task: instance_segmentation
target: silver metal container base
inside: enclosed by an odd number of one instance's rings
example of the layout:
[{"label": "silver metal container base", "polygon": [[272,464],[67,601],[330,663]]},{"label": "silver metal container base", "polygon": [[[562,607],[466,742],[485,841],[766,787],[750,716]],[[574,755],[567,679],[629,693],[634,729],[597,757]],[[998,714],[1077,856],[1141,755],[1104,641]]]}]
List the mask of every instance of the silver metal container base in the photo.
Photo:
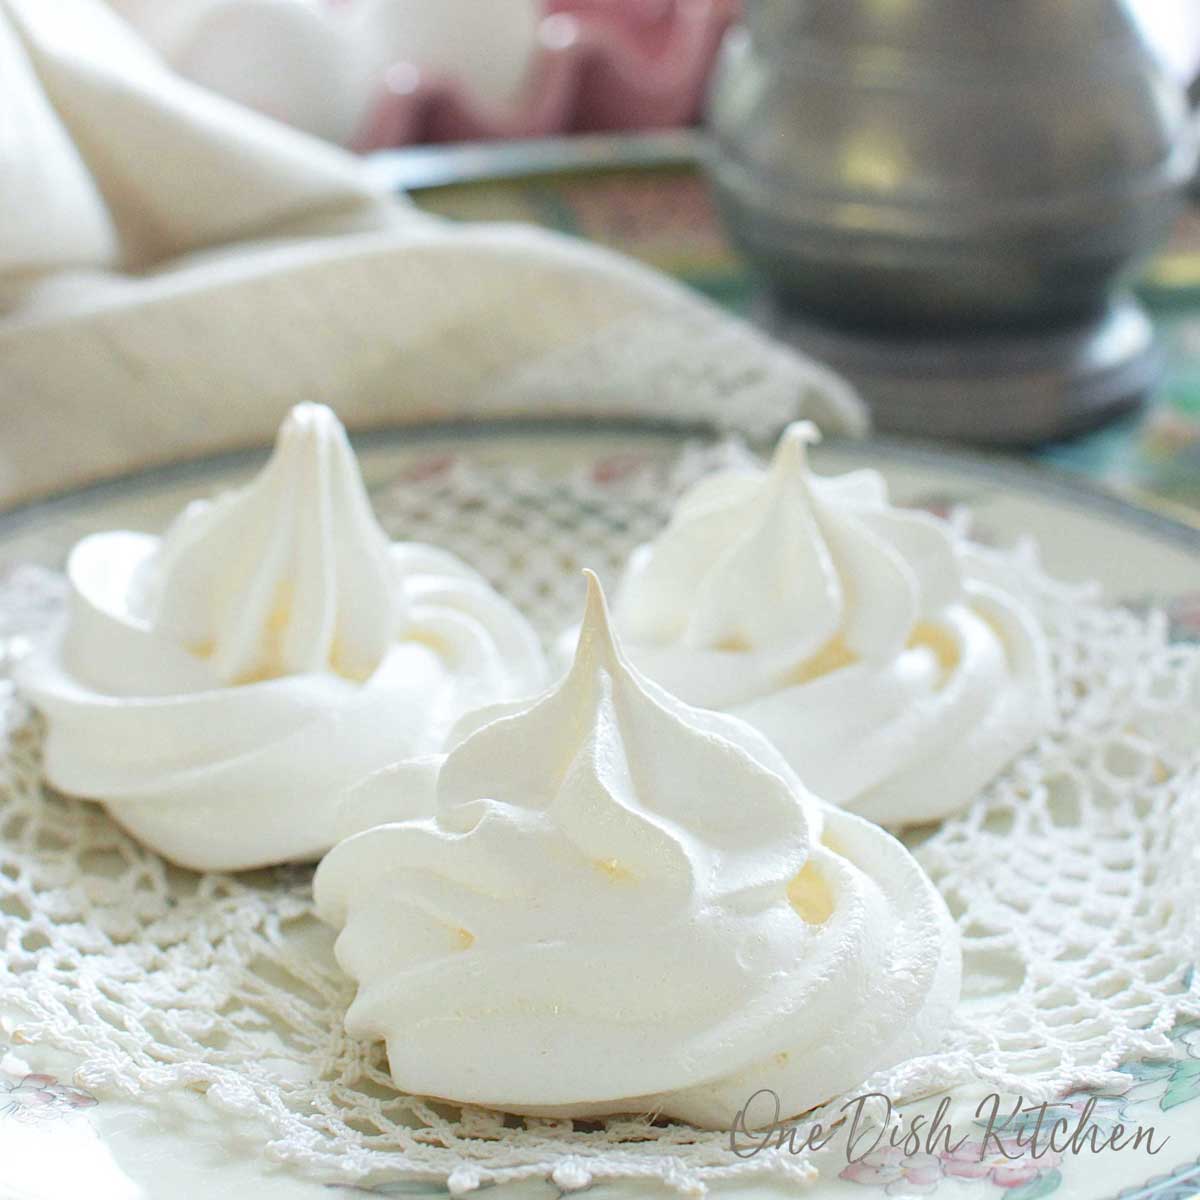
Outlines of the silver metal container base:
[{"label": "silver metal container base", "polygon": [[1160,379],[1162,363],[1150,319],[1133,298],[1116,301],[1103,317],[1087,325],[1040,335],[976,335],[953,339],[891,338],[810,324],[763,293],[756,305],[755,317],[772,335],[836,369],[853,383],[870,406],[877,430],[996,445],[1024,445],[1074,434],[1099,425],[1141,402]]}]

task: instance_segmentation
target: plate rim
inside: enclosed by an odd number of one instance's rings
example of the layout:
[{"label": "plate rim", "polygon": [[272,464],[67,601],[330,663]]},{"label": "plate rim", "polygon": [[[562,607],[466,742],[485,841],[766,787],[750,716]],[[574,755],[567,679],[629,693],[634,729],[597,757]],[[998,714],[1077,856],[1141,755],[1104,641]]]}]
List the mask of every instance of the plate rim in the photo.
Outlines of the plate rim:
[{"label": "plate rim", "polygon": [[[1134,488],[1120,488],[1091,479],[1057,465],[951,443],[871,433],[863,438],[829,435],[823,444],[851,457],[867,460],[877,456],[888,462],[946,470],[1049,499],[1097,515],[1097,510],[1200,558],[1200,512]],[[774,438],[758,438],[708,422],[596,415],[445,419],[435,419],[367,427],[348,431],[355,450],[361,453],[409,442],[460,440],[464,443],[532,436],[572,438],[626,436],[685,441],[739,439],[754,451],[768,450]],[[82,510],[99,501],[118,499],[140,490],[166,487],[256,464],[267,456],[271,445],[262,443],[151,465],[70,487],[0,509],[0,539],[7,539],[33,523]]]}]

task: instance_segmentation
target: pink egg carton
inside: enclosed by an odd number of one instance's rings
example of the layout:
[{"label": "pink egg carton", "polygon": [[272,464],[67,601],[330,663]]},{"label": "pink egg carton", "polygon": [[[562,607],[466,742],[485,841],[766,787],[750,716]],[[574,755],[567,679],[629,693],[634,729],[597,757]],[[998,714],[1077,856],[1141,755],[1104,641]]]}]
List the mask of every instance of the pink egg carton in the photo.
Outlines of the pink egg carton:
[{"label": "pink egg carton", "polygon": [[465,81],[425,71],[416,63],[398,62],[388,70],[383,88],[354,144],[358,150],[368,151],[414,143],[541,137],[561,133],[660,128],[692,124],[699,117],[707,81],[724,32],[739,14],[739,0],[547,0],[528,80],[517,102],[502,109],[485,107]]}]

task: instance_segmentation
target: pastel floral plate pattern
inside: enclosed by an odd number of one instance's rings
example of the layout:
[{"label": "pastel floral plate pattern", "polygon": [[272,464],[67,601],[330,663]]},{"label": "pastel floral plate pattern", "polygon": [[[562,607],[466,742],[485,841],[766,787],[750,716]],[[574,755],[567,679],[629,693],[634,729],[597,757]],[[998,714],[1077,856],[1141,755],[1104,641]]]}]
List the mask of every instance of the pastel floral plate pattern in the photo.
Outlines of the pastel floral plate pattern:
[{"label": "pastel floral plate pattern", "polygon": [[[920,1153],[909,1155],[892,1148],[875,1151],[839,1171],[840,1179],[893,1196],[933,1195],[947,1181],[966,1181],[989,1185],[979,1190],[980,1200],[1040,1200],[1059,1191],[1072,1164],[1064,1155],[1049,1149],[1035,1160],[1016,1140],[1019,1133],[1028,1133],[1032,1118],[1022,1118],[998,1137],[1002,1148],[984,1150],[982,1136],[970,1137],[960,1148],[936,1154]],[[1200,1022],[1185,1022],[1172,1032],[1175,1058],[1131,1061],[1119,1068],[1130,1080],[1122,1090],[1108,1093],[1072,1092],[1047,1109],[1050,1118],[1076,1119],[1088,1108],[1091,1122],[1106,1134],[1119,1125],[1129,1128],[1153,1125],[1156,1116],[1200,1100]],[[1119,1193],[1122,1200],[1171,1200],[1200,1193],[1200,1158],[1141,1187]]]}]

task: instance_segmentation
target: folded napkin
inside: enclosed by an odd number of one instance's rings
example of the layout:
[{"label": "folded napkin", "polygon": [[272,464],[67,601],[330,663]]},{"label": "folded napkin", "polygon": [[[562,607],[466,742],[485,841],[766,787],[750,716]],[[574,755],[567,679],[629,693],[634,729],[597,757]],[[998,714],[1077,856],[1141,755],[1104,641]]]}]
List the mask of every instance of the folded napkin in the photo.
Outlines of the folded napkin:
[{"label": "folded napkin", "polygon": [[575,413],[718,421],[757,434],[805,411],[828,429],[859,430],[864,413],[846,385],[826,370],[774,344],[658,274],[598,248],[524,226],[446,224],[375,188],[360,161],[183,81],[100,0],[0,0],[0,506],[137,467],[267,441],[287,407],[306,398],[332,403],[353,428],[422,419]]}]

